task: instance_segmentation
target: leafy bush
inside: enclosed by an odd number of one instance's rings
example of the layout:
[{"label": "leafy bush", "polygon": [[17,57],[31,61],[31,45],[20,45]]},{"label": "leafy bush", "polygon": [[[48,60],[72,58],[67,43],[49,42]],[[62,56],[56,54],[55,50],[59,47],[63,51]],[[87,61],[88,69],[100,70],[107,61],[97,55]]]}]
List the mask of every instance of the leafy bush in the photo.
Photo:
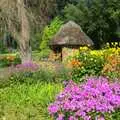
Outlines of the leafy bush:
[{"label": "leafy bush", "polygon": [[[90,75],[100,75],[101,71],[103,68],[104,63],[104,59],[102,57],[94,56],[87,54],[81,54],[78,59],[80,60],[78,61],[82,61],[83,65],[84,66],[80,67],[76,68],[76,66],[73,70],[73,74],[72,72],[73,75],[73,79],[75,79],[83,77],[81,76]],[[78,74],[77,78],[76,78],[75,74]]]},{"label": "leafy bush", "polygon": [[49,48],[48,45],[48,44],[51,39],[57,32],[63,23],[63,21],[58,17],[56,17],[51,23],[50,25],[45,27],[43,32],[42,41],[40,45],[40,48],[41,50]]},{"label": "leafy bush", "polygon": [[41,60],[46,58],[47,59],[48,59],[51,52],[51,50],[49,49],[44,49],[40,52],[39,56]]},{"label": "leafy bush", "polygon": [[119,119],[120,117],[120,83],[110,83],[106,78],[100,77],[98,78],[90,78],[84,83],[80,85],[77,84],[72,81],[69,82],[65,88],[57,97],[55,102],[48,107],[49,112],[51,116],[53,116],[54,119],[61,120],[80,120],[78,119],[90,120],[97,119],[97,118],[101,120],[116,120],[113,118]]},{"label": "leafy bush", "polygon": [[33,51],[32,53],[32,57],[34,61],[47,60],[49,59],[49,54],[50,56],[51,50],[49,49],[44,49],[40,51]]},{"label": "leafy bush", "polygon": [[80,81],[78,80],[86,75],[97,75],[99,76],[101,72],[102,68],[103,69],[104,64],[105,60],[104,62],[104,57],[100,55],[97,55],[97,56],[93,54],[90,54],[91,51],[90,50],[88,51],[84,50],[86,51],[81,50],[83,51],[80,51],[79,55],[75,56],[75,60],[76,60],[78,61],[80,65],[76,66],[73,67],[73,71],[72,74],[73,80]]}]

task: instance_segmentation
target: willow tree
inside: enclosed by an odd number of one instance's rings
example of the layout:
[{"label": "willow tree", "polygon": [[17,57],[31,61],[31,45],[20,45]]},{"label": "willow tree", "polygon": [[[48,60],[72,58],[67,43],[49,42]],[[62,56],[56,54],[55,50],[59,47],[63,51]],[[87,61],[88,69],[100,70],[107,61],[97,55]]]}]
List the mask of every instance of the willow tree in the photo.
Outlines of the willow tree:
[{"label": "willow tree", "polygon": [[[23,63],[29,61],[31,61],[31,55],[30,38],[30,33],[32,29],[33,25],[31,28],[31,20],[35,22],[37,21],[35,20],[39,20],[39,25],[42,25],[44,21],[48,20],[49,16],[49,10],[51,13],[50,9],[50,7],[52,11],[55,6],[55,1],[57,0],[33,0],[35,1],[29,0],[0,0],[0,28],[1,32],[5,32],[5,31],[10,33],[17,41],[19,46],[20,54],[22,62]],[[36,14],[39,10],[39,14],[40,15]]]},{"label": "willow tree", "polygon": [[31,60],[31,49],[29,44],[30,28],[28,17],[28,12],[25,6],[24,1],[25,0],[1,0],[0,3],[0,13],[1,21],[0,21],[2,25],[1,26],[1,27],[3,31],[7,31],[10,32],[13,37],[18,40],[19,47],[21,59],[23,64],[23,62],[26,62]]}]

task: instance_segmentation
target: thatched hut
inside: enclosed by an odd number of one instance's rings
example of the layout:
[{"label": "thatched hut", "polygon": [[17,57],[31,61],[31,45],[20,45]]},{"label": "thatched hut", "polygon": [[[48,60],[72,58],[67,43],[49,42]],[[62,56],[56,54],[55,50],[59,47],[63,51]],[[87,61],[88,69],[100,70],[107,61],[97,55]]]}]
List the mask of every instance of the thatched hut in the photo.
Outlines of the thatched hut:
[{"label": "thatched hut", "polygon": [[64,59],[63,50],[63,48],[68,48],[72,50],[73,49],[79,49],[80,46],[91,46],[93,45],[93,41],[85,34],[79,25],[78,25],[74,22],[73,21],[69,21],[69,22],[63,25],[62,26],[58,32],[52,39],[49,44],[50,47],[56,54],[61,53],[61,58]]}]

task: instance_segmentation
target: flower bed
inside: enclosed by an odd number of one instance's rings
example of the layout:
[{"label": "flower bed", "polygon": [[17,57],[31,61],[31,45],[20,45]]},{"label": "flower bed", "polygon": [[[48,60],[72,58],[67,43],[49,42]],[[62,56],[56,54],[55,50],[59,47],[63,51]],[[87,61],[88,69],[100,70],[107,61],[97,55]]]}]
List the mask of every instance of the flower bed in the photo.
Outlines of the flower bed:
[{"label": "flower bed", "polygon": [[21,61],[19,57],[16,55],[8,54],[6,55],[1,55],[0,58],[0,68],[5,67],[7,67],[13,65],[19,64]]},{"label": "flower bed", "polygon": [[[98,78],[89,78],[86,83],[79,85],[78,85],[72,81],[69,82],[65,88],[57,97],[55,102],[48,107],[49,112],[51,116],[57,120],[82,120],[80,119],[87,120],[95,120],[93,119],[100,120],[113,120],[113,115],[115,112],[116,111],[120,109],[120,83],[110,83],[106,78],[100,77]],[[116,117],[118,118],[119,117],[120,119],[120,115]]]},{"label": "flower bed", "polygon": [[104,75],[109,77],[110,78],[119,78],[120,76],[120,48],[112,48],[100,50],[90,50],[89,48],[85,47],[81,47],[79,52],[76,52],[67,59],[66,63],[71,69],[72,67],[72,79],[80,82],[84,76],[88,75],[89,76],[93,75],[97,76]]}]

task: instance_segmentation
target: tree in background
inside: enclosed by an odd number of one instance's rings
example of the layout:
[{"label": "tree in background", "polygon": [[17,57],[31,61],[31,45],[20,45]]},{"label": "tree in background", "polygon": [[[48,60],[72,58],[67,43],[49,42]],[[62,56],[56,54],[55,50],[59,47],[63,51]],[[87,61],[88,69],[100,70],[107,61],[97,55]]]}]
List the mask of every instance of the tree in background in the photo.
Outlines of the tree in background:
[{"label": "tree in background", "polygon": [[79,1],[80,0],[56,0],[57,8],[57,14],[59,15],[63,15],[63,12],[62,12],[64,8],[67,4],[72,4],[76,5]]},{"label": "tree in background", "polygon": [[65,7],[64,12],[64,16],[66,20],[73,20],[79,24],[83,29],[91,38],[94,42],[97,48],[101,48],[99,47],[104,43],[108,41],[110,42],[115,35],[116,37],[116,31],[117,31],[120,24],[120,1],[118,0],[79,0],[79,3],[75,5],[71,4],[69,4]]}]

